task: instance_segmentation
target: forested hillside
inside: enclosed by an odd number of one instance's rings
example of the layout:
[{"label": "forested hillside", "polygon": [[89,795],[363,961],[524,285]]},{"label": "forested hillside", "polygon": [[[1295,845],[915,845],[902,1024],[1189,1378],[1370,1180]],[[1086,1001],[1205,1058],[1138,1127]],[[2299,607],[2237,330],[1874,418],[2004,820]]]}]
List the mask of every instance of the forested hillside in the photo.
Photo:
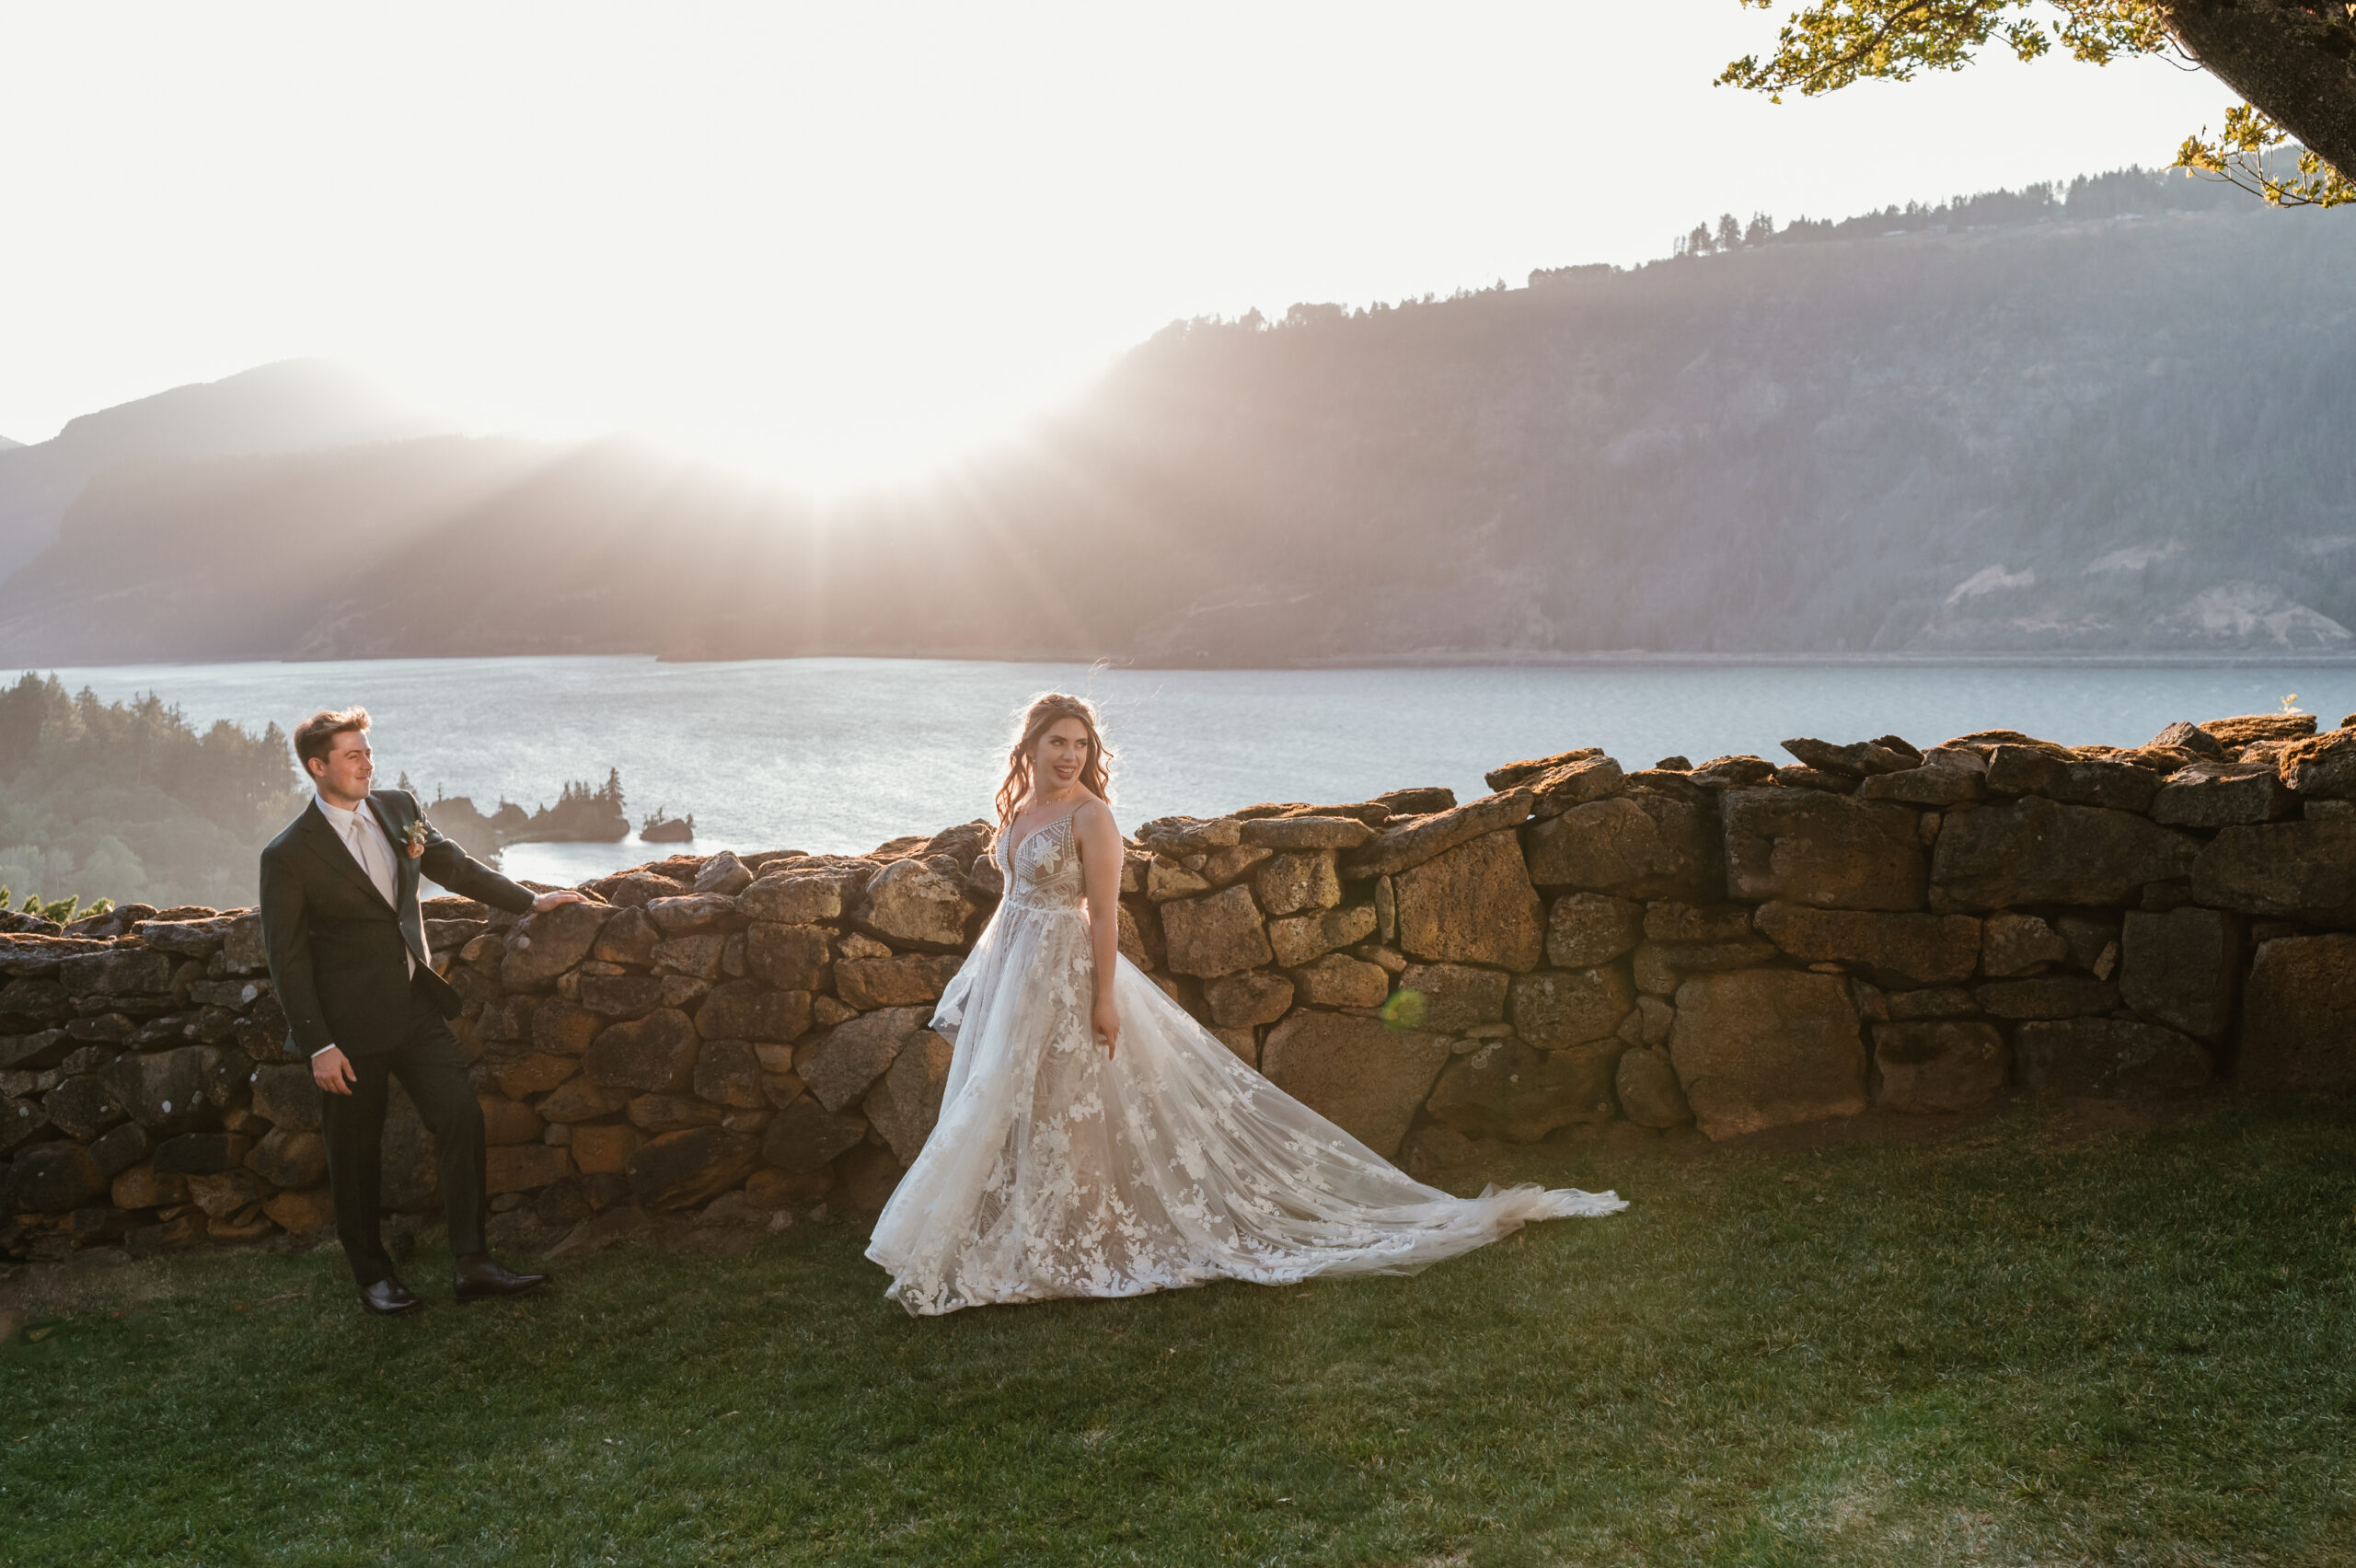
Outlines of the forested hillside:
[{"label": "forested hillside", "polygon": [[1297,305],[1281,318],[1173,323],[1023,440],[917,486],[817,507],[616,442],[568,448],[449,439],[288,455],[144,465],[100,476],[75,501],[58,547],[0,587],[0,656],[55,663],[115,659],[632,651],[714,658],[825,651],[1127,657],[1146,662],[1240,663],[1427,653],[1612,651],[2356,649],[2356,213],[2255,211],[2204,185],[2133,173],[1821,223],[1702,225],[1672,258],[1637,269],[1541,268],[1529,286],[1362,309]]},{"label": "forested hillside", "polygon": [[200,732],[176,709],[151,694],[130,703],[102,703],[88,691],[71,696],[56,679],[29,674],[0,692],[0,882],[18,904],[27,896],[244,906],[255,898],[255,855],[305,799],[286,736],[273,724],[259,736],[224,722]]}]

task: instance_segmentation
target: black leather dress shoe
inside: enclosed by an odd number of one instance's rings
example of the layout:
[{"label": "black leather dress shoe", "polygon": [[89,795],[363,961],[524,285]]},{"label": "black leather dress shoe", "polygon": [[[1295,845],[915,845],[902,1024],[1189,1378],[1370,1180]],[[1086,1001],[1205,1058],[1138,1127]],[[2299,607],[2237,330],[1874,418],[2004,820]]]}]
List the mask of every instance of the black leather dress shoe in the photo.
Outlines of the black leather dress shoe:
[{"label": "black leather dress shoe", "polygon": [[454,1296],[460,1302],[481,1298],[517,1296],[533,1290],[545,1284],[549,1276],[542,1274],[522,1274],[506,1269],[486,1252],[470,1254],[456,1260],[454,1272]]},{"label": "black leather dress shoe", "polygon": [[420,1309],[423,1305],[422,1299],[410,1292],[398,1279],[387,1276],[364,1286],[360,1294],[362,1304],[371,1313],[380,1315],[401,1315]]}]

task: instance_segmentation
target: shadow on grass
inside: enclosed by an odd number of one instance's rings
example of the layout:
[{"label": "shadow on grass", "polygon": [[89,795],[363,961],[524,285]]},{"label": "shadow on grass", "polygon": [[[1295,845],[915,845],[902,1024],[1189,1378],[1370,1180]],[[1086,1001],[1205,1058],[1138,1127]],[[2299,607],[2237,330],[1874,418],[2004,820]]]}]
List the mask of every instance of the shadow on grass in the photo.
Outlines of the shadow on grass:
[{"label": "shadow on grass", "polygon": [[[687,1257],[629,1247],[570,1263],[542,1297],[456,1308],[442,1289],[411,1319],[363,1319],[332,1255],[216,1255],[131,1265],[33,1289],[20,1278],[0,1383],[0,1561],[10,1562],[1259,1562],[1352,1563],[2178,1562],[2347,1562],[2356,1532],[2349,1431],[2356,1408],[2356,1111],[2313,1106],[2225,1109],[2181,1127],[2109,1131],[2042,1112],[1940,1136],[1721,1149],[1541,1148],[1519,1152],[1519,1176],[1620,1189],[1634,1206],[1610,1220],[1553,1222],[1421,1275],[1270,1289],[1228,1285],[1120,1303],[1052,1303],[914,1321],[887,1304],[853,1229],[802,1227],[737,1257]],[[447,1265],[429,1247],[409,1272],[422,1288]]]}]

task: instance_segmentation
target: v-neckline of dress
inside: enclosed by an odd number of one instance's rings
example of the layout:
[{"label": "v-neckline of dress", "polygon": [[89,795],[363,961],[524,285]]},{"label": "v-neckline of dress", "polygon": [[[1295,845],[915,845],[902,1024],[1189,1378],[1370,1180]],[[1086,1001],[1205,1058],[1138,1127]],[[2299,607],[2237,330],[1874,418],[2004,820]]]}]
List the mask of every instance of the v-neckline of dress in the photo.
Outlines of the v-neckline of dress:
[{"label": "v-neckline of dress", "polygon": [[1052,831],[1057,825],[1070,822],[1085,805],[1084,800],[1066,813],[1043,826],[1034,829],[1015,841],[1007,853],[1005,866],[1006,874],[1011,878],[1013,874],[1021,849],[1045,833]]}]

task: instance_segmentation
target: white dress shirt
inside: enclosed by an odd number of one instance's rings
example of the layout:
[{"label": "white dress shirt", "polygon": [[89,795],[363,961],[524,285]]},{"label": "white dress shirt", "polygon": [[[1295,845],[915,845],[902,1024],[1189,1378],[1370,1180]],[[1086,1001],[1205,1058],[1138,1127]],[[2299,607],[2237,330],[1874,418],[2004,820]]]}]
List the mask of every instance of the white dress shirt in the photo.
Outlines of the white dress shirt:
[{"label": "white dress shirt", "polygon": [[[332,803],[322,795],[315,794],[314,803],[341,842],[353,856],[387,903],[398,911],[398,850],[374,812],[364,802],[359,808],[345,808]],[[415,955],[408,951],[404,937],[404,952],[411,977],[417,969]]]}]

